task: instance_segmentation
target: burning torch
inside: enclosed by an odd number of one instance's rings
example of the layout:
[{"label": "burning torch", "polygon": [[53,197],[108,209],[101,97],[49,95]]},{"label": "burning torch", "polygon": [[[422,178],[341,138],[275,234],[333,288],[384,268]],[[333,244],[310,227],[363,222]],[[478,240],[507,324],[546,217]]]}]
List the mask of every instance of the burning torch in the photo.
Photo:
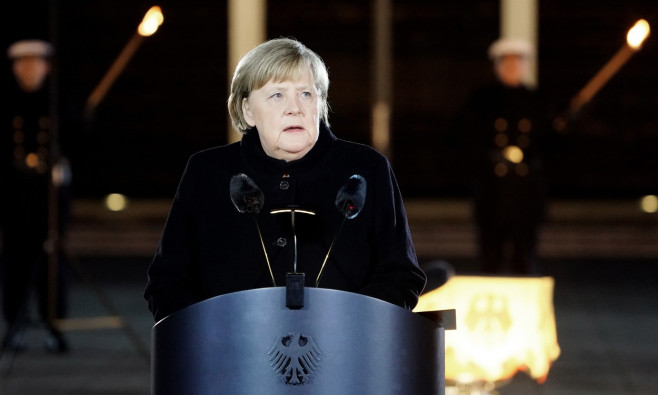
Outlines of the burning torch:
[{"label": "burning torch", "polygon": [[[618,51],[590,80],[570,101],[568,113],[572,115],[578,112],[583,106],[589,102],[592,98],[619,70],[631,57],[635,53],[641,49],[642,45],[650,33],[650,27],[648,22],[643,19],[639,19],[627,33],[626,42]],[[566,123],[566,117],[559,117],[556,121],[556,130],[563,130]]]},{"label": "burning torch", "polygon": [[146,37],[153,35],[163,22],[163,15],[159,6],[152,6],[146,13],[136,32],[113,63],[97,86],[88,97],[85,111],[88,117],[92,114],[97,106],[104,97],[116,79],[118,77]]}]

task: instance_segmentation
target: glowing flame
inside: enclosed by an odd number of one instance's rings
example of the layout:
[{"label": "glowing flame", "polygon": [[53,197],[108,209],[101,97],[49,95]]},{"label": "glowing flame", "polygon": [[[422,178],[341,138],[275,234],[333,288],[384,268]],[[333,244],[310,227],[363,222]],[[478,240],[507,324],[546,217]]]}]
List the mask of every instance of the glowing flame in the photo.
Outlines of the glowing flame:
[{"label": "glowing flame", "polygon": [[558,357],[561,351],[557,339],[557,330],[553,304],[554,279],[550,277],[455,276],[444,285],[422,295],[414,311],[429,311],[454,308],[457,312],[456,331],[445,331],[445,379],[465,383],[482,380],[491,383],[508,381],[519,371],[524,371],[539,383],[545,382],[552,364]]},{"label": "glowing flame", "polygon": [[648,22],[643,19],[639,19],[635,24],[628,32],[627,37],[627,42],[630,47],[636,50],[640,49],[644,41],[649,35],[650,31],[650,27]]},{"label": "glowing flame", "polygon": [[138,28],[138,33],[142,36],[151,36],[157,31],[158,27],[162,24],[164,19],[161,10],[160,6],[153,6],[148,10]]}]

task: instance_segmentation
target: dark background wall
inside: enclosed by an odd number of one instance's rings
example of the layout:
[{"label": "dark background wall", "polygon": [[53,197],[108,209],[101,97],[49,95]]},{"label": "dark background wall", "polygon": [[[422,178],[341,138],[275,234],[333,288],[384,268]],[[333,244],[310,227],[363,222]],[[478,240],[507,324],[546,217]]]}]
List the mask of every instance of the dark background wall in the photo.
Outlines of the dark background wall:
[{"label": "dark background wall", "polygon": [[[60,102],[66,110],[60,115],[60,132],[73,165],[76,197],[90,197],[118,191],[136,197],[172,197],[188,156],[197,150],[226,143],[227,40],[226,1],[199,0],[152,2],[131,0],[101,1],[48,1],[8,2],[2,15],[2,46],[29,35],[53,39],[57,47],[57,78]],[[450,142],[457,112],[471,89],[493,78],[486,54],[488,45],[498,37],[498,1],[472,0],[456,2],[425,0],[402,1],[394,1],[394,63],[393,164],[405,196],[452,197],[467,194],[462,152]],[[557,197],[617,198],[658,192],[658,40],[651,36],[643,47],[600,92],[572,124],[559,155],[550,162],[551,194]],[[268,37],[296,37],[321,55],[329,67],[331,82],[330,96],[332,128],[339,137],[369,143],[371,8],[370,1],[270,0],[268,8]],[[639,17],[658,23],[658,4],[654,1],[581,1],[553,0],[540,2],[539,85],[553,97],[556,108],[562,108],[624,43],[626,32]],[[166,20],[154,37],[147,38],[90,119],[81,117],[85,100],[134,33],[146,10],[153,4],[161,5]]]}]

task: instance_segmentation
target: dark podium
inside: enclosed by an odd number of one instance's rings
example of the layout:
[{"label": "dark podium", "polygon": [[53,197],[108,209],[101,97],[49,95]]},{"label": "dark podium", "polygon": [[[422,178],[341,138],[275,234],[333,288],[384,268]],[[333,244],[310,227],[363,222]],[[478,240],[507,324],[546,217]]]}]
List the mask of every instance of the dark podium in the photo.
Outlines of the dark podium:
[{"label": "dark podium", "polygon": [[347,292],[318,288],[304,288],[304,306],[300,309],[287,309],[285,286],[244,291],[219,296],[197,303],[171,315],[155,324],[152,333],[152,395],[269,394],[356,394],[360,395],[413,394],[444,394],[444,329],[437,321],[374,298]]}]

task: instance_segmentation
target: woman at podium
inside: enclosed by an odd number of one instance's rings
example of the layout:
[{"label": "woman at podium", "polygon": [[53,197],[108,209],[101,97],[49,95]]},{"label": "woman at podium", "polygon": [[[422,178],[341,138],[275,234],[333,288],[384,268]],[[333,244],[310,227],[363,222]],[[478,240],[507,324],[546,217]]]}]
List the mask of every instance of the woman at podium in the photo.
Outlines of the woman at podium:
[{"label": "woman at podium", "polygon": [[148,282],[144,295],[155,319],[159,320],[187,306],[215,296],[250,289],[286,285],[287,276],[294,275],[306,286],[336,289],[370,296],[413,310],[427,279],[418,265],[398,184],[387,159],[371,147],[337,138],[329,127],[327,98],[329,82],[326,66],[318,55],[296,40],[282,38],[268,41],[256,47],[241,59],[233,76],[228,108],[233,126],[242,136],[240,142],[201,151],[190,157],[180,182],[154,257],[148,271]]}]

